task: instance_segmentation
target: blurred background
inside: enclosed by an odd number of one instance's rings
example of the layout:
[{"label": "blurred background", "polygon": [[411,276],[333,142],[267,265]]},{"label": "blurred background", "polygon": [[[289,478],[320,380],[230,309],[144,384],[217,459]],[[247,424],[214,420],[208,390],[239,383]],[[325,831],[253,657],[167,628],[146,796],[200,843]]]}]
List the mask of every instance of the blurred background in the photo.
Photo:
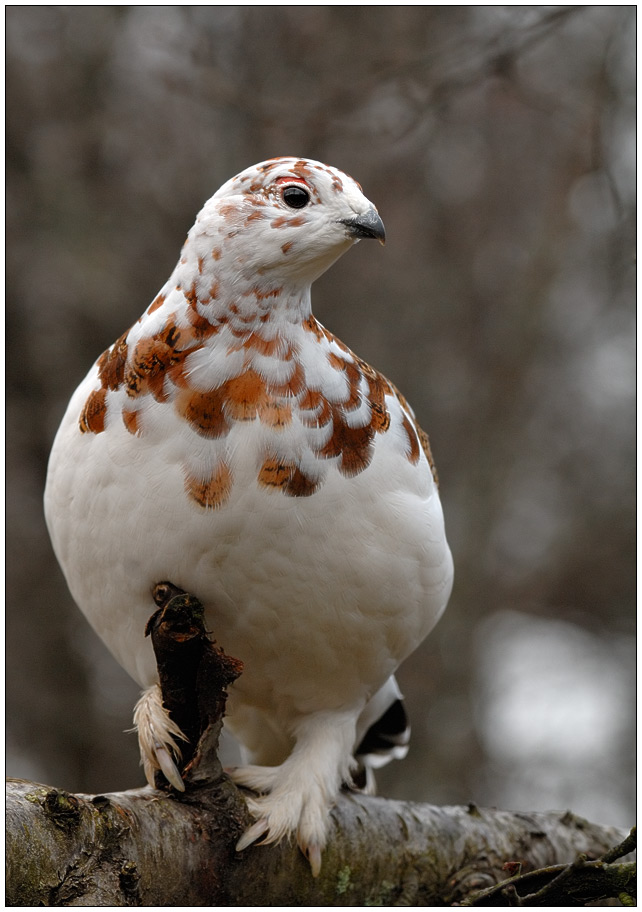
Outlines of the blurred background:
[{"label": "blurred background", "polygon": [[569,808],[595,821],[625,826],[633,823],[635,540],[635,7],[421,6],[93,6],[13,6],[6,9],[7,215],[7,773],[86,793],[142,785],[135,735],[127,734],[138,690],[105,650],[73,604],[49,544],[41,509],[48,452],[70,395],[97,356],[141,314],[170,273],[198,209],[223,181],[250,164],[281,154],[317,158],[352,174],[379,208],[389,234],[386,248],[361,243],[318,281],[313,292],[315,315],[403,390],[431,438],[457,576],[450,606],[438,628],[399,671],[415,729],[410,755],[380,775],[381,794],[439,804],[468,802],[525,810]]}]

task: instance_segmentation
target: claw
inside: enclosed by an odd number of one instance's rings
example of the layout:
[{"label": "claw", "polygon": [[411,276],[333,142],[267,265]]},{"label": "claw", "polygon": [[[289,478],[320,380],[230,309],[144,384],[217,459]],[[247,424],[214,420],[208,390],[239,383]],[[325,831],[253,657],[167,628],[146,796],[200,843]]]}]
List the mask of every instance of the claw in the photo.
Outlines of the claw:
[{"label": "claw", "polygon": [[269,824],[266,818],[262,818],[250,826],[244,833],[238,841],[236,845],[236,851],[240,852],[251,845],[269,830]]},{"label": "claw", "polygon": [[299,844],[310,865],[312,874],[315,879],[319,875],[321,868],[322,853],[319,845],[315,843],[303,847]]},{"label": "claw", "polygon": [[155,756],[161,771],[165,777],[175,789],[181,792],[185,792],[185,786],[179,771],[170,754],[161,744],[155,742]]}]

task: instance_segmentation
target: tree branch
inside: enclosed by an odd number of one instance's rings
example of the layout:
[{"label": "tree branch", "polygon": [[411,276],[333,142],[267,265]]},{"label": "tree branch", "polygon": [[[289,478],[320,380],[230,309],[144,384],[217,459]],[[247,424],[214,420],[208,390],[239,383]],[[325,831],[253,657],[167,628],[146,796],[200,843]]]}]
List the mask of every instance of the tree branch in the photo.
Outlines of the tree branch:
[{"label": "tree branch", "polygon": [[623,905],[635,905],[636,887],[636,865],[632,862],[616,864],[612,862],[634,851],[636,846],[635,827],[626,839],[595,861],[589,861],[585,854],[581,854],[570,864],[549,866],[524,874],[520,874],[471,896],[461,904],[469,906],[511,905],[526,906],[583,906],[601,900],[617,897]]},{"label": "tree branch", "polygon": [[[195,905],[261,906],[278,905],[360,906],[379,905],[522,904],[523,891],[554,890],[563,872],[556,864],[586,871],[607,872],[612,887],[626,896],[631,888],[630,872],[622,870],[617,881],[610,875],[624,866],[612,864],[629,845],[608,851],[625,836],[621,831],[592,824],[570,813],[512,813],[469,806],[443,808],[343,793],[332,812],[330,840],[324,852],[321,875],[316,879],[296,845],[256,846],[237,854],[234,846],[250,821],[242,794],[223,773],[216,754],[225,702],[225,689],[240,672],[240,664],[210,642],[203,628],[203,611],[197,600],[166,582],[156,587],[155,598],[160,607],[148,623],[157,658],[164,699],[174,718],[192,736],[182,773],[186,788],[184,793],[147,788],[105,795],[73,795],[61,790],[20,780],[9,780],[7,802],[7,902],[12,905]],[[548,879],[518,880],[542,867],[549,870]],[[505,882],[507,863],[519,869],[520,876]]]},{"label": "tree branch", "polygon": [[340,905],[446,905],[462,902],[471,894],[505,879],[504,863],[517,859],[525,871],[573,861],[579,853],[598,858],[623,836],[617,829],[594,825],[569,813],[515,813],[459,807],[441,808],[344,793],[332,814],[332,833],[317,880],[296,846],[254,847],[237,854],[233,847],[249,820],[239,791],[223,776],[216,785],[176,798],[148,788],[97,796],[72,795],[57,789],[19,780],[9,780],[7,802],[7,903],[14,905]]}]

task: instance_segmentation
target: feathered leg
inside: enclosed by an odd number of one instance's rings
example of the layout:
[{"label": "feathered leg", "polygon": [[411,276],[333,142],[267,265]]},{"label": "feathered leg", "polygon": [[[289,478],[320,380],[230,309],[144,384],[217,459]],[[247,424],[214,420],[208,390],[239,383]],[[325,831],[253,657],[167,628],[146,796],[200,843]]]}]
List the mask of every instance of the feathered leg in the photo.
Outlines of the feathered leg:
[{"label": "feathered leg", "polygon": [[181,758],[181,751],[175,739],[186,740],[181,730],[172,720],[163,704],[161,691],[158,684],[154,684],[143,692],[134,709],[134,723],[138,736],[142,764],[149,784],[155,788],[154,774],[159,769],[175,789],[184,791],[185,787],[176,763]]},{"label": "feathered leg", "polygon": [[344,781],[349,781],[352,762],[351,753],[355,738],[355,713],[329,713],[315,715],[303,720],[295,730],[296,746],[287,760],[277,767],[246,766],[230,771],[230,776],[237,784],[268,793],[247,799],[248,808],[257,821],[243,834],[237,845],[237,851],[241,851],[262,837],[261,844],[278,842],[284,837],[295,833],[300,849],[309,860],[314,877],[318,875],[321,865],[321,854],[326,842],[330,810],[335,802]]}]

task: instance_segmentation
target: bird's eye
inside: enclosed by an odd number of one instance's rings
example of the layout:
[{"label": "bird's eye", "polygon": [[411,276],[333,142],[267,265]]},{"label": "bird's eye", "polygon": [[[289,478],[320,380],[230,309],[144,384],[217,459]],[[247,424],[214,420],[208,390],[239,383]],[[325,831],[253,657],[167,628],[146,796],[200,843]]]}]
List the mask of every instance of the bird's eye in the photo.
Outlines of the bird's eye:
[{"label": "bird's eye", "polygon": [[284,189],[282,193],[282,197],[287,206],[294,209],[301,209],[305,207],[310,200],[310,194],[306,189],[300,186],[289,186]]}]

